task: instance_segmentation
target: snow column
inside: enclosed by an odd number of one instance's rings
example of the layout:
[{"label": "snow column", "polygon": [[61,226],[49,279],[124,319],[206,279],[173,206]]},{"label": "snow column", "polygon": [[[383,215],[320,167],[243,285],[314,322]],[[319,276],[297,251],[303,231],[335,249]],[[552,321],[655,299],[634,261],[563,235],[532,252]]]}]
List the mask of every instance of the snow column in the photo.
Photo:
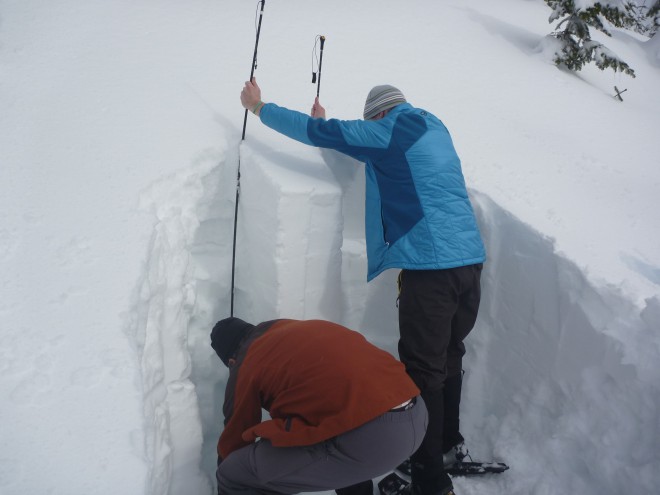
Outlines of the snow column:
[{"label": "snow column", "polygon": [[244,142],[241,151],[241,194],[239,206],[236,271],[235,315],[255,323],[276,318],[339,320],[342,314],[341,277],[341,251],[342,239],[341,190],[328,169],[320,160],[317,152],[312,149],[301,158],[258,154]]}]

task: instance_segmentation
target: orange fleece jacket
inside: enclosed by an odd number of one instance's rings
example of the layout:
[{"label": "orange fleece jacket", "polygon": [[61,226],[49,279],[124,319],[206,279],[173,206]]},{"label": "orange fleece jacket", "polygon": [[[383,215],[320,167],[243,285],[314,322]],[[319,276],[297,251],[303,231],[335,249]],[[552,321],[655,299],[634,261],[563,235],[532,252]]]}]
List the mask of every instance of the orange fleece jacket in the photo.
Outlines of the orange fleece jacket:
[{"label": "orange fleece jacket", "polygon": [[[406,373],[403,365],[390,354],[369,343],[361,334],[334,323],[318,320],[276,320],[256,339],[245,338],[237,356],[237,363],[231,368],[229,381],[225,395],[225,426],[218,443],[218,454],[224,459],[233,451],[252,443],[258,438],[268,439],[276,447],[311,445],[328,439],[360,426],[419,394],[419,390]],[[262,422],[262,408],[270,413],[271,419]],[[252,329],[263,332],[262,324]]]}]

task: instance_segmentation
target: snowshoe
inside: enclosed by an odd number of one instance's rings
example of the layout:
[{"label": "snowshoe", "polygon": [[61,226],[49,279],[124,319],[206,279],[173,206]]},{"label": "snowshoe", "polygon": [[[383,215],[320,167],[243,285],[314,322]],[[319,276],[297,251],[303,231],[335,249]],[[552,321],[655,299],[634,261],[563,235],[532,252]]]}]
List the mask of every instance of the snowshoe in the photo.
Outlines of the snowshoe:
[{"label": "snowshoe", "polygon": [[[445,464],[444,468],[448,475],[461,476],[478,475],[492,473],[496,474],[501,473],[509,469],[509,466],[504,463],[498,462],[461,461],[456,461],[452,463]],[[411,467],[410,460],[406,460],[395,469],[405,475],[410,476],[411,472]]]},{"label": "snowshoe", "polygon": [[381,495],[408,495],[411,493],[410,488],[410,482],[399,476],[396,472],[392,472],[381,480],[378,484],[379,491]]}]

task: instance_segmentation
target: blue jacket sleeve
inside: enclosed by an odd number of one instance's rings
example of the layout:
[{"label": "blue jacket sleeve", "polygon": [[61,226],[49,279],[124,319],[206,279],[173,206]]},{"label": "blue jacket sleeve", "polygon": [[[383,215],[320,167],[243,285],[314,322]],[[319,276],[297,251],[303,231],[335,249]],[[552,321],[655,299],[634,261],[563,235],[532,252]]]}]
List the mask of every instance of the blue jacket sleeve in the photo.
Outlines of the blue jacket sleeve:
[{"label": "blue jacket sleeve", "polygon": [[387,149],[391,135],[391,128],[378,122],[368,122],[360,120],[345,120],[312,118],[305,114],[269,103],[261,108],[260,117],[262,122],[269,127],[295,140],[308,145],[334,149],[362,161],[367,161],[376,157]]}]

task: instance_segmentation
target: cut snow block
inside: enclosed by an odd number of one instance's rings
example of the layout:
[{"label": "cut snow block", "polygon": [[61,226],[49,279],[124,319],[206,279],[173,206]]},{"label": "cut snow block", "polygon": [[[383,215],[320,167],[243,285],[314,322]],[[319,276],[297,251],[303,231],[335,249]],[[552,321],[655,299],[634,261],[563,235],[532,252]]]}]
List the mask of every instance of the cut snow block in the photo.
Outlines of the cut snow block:
[{"label": "cut snow block", "polygon": [[366,243],[364,239],[351,239],[345,238],[342,247],[342,281],[344,292],[344,322],[349,328],[358,329],[362,329],[364,324],[368,287],[366,281],[367,266],[366,253]]},{"label": "cut snow block", "polygon": [[342,201],[341,189],[316,152],[297,158],[275,154],[263,157],[243,144],[241,151],[241,193],[239,201],[235,290],[235,315],[256,322],[277,318],[312,319],[316,318],[335,320],[341,317],[342,309],[341,287]]}]

